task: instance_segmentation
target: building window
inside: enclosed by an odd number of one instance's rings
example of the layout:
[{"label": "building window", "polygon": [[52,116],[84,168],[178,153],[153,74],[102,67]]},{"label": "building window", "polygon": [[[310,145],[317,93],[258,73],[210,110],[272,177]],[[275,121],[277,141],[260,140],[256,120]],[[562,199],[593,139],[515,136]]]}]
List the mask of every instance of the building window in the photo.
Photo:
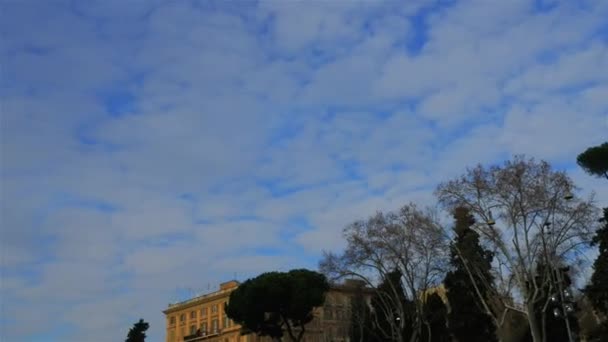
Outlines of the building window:
[{"label": "building window", "polygon": [[173,325],[175,324],[175,316],[171,316],[170,319],[170,324]]},{"label": "building window", "polygon": [[180,322],[184,322],[185,320],[185,314],[181,314],[180,317]]},{"label": "building window", "polygon": [[228,326],[228,320],[226,315],[224,313],[222,323],[223,328],[227,328]]},{"label": "building window", "polygon": [[196,319],[196,311],[191,311],[190,315],[190,319]]},{"label": "building window", "polygon": [[185,336],[185,327],[182,327],[180,330],[181,335],[182,337]]},{"label": "building window", "polygon": [[218,319],[213,319],[212,321],[212,325],[211,329],[213,333],[217,333],[218,331]]},{"label": "building window", "polygon": [[216,304],[215,303],[212,307],[212,308],[211,312],[213,313],[217,313],[218,311],[218,305]]},{"label": "building window", "polygon": [[190,335],[192,335],[196,333],[196,327],[195,325],[191,325],[190,328]]},{"label": "building window", "polygon": [[207,315],[207,308],[205,307],[206,308],[202,308],[201,311],[201,316],[204,317]]},{"label": "building window", "polygon": [[201,330],[203,334],[206,334],[207,332],[207,322],[203,322],[202,324],[201,322]]}]

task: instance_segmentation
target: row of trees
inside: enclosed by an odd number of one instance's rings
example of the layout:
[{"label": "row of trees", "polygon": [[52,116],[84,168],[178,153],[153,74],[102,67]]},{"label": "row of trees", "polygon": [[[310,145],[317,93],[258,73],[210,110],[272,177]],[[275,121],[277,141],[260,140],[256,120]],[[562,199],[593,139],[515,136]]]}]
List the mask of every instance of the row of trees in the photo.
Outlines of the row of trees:
[{"label": "row of trees", "polygon": [[[589,285],[584,292],[593,305],[598,318],[605,318],[608,293],[607,227],[601,228],[593,196],[584,198],[574,195],[578,190],[566,173],[552,169],[548,163],[518,156],[502,165],[486,167],[481,165],[468,170],[461,176],[440,184],[435,191],[439,207],[453,215],[452,229],[446,229],[439,211],[410,204],[395,212],[378,213],[367,219],[354,222],[343,230],[348,247],[341,253],[326,252],[320,264],[321,271],[332,280],[355,277],[376,288],[376,294],[369,309],[358,310],[353,337],[360,341],[461,341],[530,340],[535,342],[556,341],[574,341],[578,334],[578,323],[575,315],[576,305],[571,288],[571,277],[578,275],[590,242],[599,245],[600,254],[594,265],[594,272]],[[608,178],[608,144],[604,144],[579,155],[578,162],[588,173]],[[442,284],[445,289],[446,308],[438,295],[424,295]],[[527,326],[527,332],[517,333],[517,326]]]},{"label": "row of trees", "polygon": [[[302,269],[286,272],[269,272],[248,280],[231,293],[225,313],[243,328],[243,333],[254,333],[280,341],[286,333],[292,341],[301,341],[313,316],[312,309],[323,305],[330,282],[345,278],[357,278],[374,291],[370,301],[363,291],[351,301],[351,340],[363,342],[398,341],[459,342],[525,341],[542,342],[576,341],[578,332],[575,302],[571,291],[572,279],[584,259],[584,254],[590,244],[599,246],[599,255],[593,266],[593,274],[583,293],[591,304],[598,320],[604,322],[587,337],[599,341],[608,340],[608,208],[604,209],[601,221],[592,196],[585,198],[572,195],[577,189],[566,173],[553,170],[548,163],[519,156],[499,166],[477,166],[459,177],[440,184],[435,191],[439,206],[452,214],[452,229],[446,229],[439,212],[410,203],[395,212],[377,214],[349,225],[343,231],[347,244],[343,253],[326,252],[319,265],[322,274]],[[608,142],[583,152],[576,161],[591,175],[608,178]],[[148,324],[140,320],[129,333],[127,341],[143,341]],[[516,331],[520,326],[527,326],[527,331]]]}]

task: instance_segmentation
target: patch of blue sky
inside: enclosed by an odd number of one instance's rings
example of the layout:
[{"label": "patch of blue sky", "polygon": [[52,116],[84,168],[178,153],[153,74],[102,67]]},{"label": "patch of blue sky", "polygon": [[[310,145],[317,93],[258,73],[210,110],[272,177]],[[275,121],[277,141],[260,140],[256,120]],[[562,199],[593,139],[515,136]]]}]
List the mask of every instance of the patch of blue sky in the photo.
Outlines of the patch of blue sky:
[{"label": "patch of blue sky", "polygon": [[283,197],[305,189],[309,187],[305,185],[292,186],[286,185],[286,180],[274,179],[265,179],[263,180],[257,180],[256,184],[270,193],[272,197]]},{"label": "patch of blue sky", "polygon": [[51,48],[38,45],[27,45],[23,47],[23,52],[27,53],[28,54],[37,56],[42,57],[48,55],[52,50]]},{"label": "patch of blue sky", "polygon": [[112,89],[106,90],[99,93],[99,97],[107,113],[112,117],[121,117],[126,115],[133,114],[137,110],[136,103],[136,98],[131,91],[122,89],[114,88]]},{"label": "patch of blue sky", "polygon": [[299,115],[290,115],[289,118],[280,123],[278,126],[273,129],[266,141],[268,147],[277,146],[282,144],[292,139],[298,135],[302,131],[304,124],[301,119],[298,119]]},{"label": "patch of blue sky", "polygon": [[[42,279],[41,270],[41,266],[54,259],[54,256],[49,255],[50,260],[48,260],[42,255],[37,255],[38,260],[25,264],[21,264],[16,267],[8,267],[3,265],[1,269],[2,275],[8,279],[14,277],[15,277],[23,281],[28,285],[36,284],[40,283]],[[39,246],[44,248],[46,246]],[[47,254],[46,252],[43,254]]]},{"label": "patch of blue sky", "polygon": [[262,222],[265,220],[259,216],[246,214],[242,214],[240,215],[234,215],[226,218],[224,221],[229,223],[232,222]]},{"label": "patch of blue sky", "polygon": [[95,133],[95,130],[97,126],[96,122],[91,121],[77,126],[73,132],[73,138],[80,144],[82,148],[87,149],[93,148],[104,152],[111,153],[121,150],[124,146],[119,144],[111,143],[98,138]]},{"label": "patch of blue sky", "polygon": [[580,171],[580,168],[576,162],[576,156],[575,156],[569,160],[568,159],[558,160],[553,160],[551,161],[551,165],[555,170],[568,172],[571,177],[571,172],[575,172]]},{"label": "patch of blue sky", "polygon": [[178,243],[190,243],[195,240],[195,233],[196,232],[192,231],[187,233],[166,233],[162,235],[158,236],[154,236],[153,238],[142,240],[138,242],[131,242],[136,247],[168,247],[174,245]]},{"label": "patch of blue sky", "polygon": [[534,0],[532,6],[533,13],[546,13],[550,12],[558,6],[558,1],[552,0]]},{"label": "patch of blue sky", "polygon": [[71,207],[83,209],[88,209],[97,211],[105,213],[112,213],[118,211],[120,208],[114,204],[101,200],[84,197],[76,194],[65,192],[58,192],[53,196],[52,205],[55,209],[67,207]]},{"label": "patch of blue sky", "polygon": [[580,80],[579,82],[575,82],[569,83],[555,90],[561,95],[568,96],[575,96],[586,90],[595,86],[602,85],[606,83],[595,80]]},{"label": "patch of blue sky", "polygon": [[206,218],[198,218],[194,220],[194,224],[199,225],[209,225],[215,223],[216,223],[216,221]]},{"label": "patch of blue sky", "polygon": [[313,229],[313,227],[307,218],[303,216],[295,216],[288,219],[287,223],[284,228],[279,234],[279,238],[283,241],[291,241],[298,235],[303,232]]},{"label": "patch of blue sky", "polygon": [[560,51],[552,50],[544,50],[539,53],[536,58],[536,62],[547,65],[555,63],[559,61],[560,55]]},{"label": "patch of blue sky", "polygon": [[271,247],[256,247],[251,250],[251,253],[258,256],[275,256],[279,257],[285,254],[285,250],[281,248]]},{"label": "patch of blue sky", "polygon": [[45,333],[34,334],[30,335],[27,340],[34,342],[44,342],[63,341],[70,340],[70,335],[74,332],[76,328],[74,324],[61,322],[53,325],[48,331],[43,332]]},{"label": "patch of blue sky", "polygon": [[[412,34],[408,38],[405,43],[405,47],[408,53],[414,56],[419,54],[428,40],[428,29],[427,18],[433,13],[439,10],[443,10],[455,3],[457,1],[449,0],[440,0],[438,1],[431,2],[426,6],[422,7],[418,12],[409,18],[412,30]],[[398,45],[401,42],[397,42]]]},{"label": "patch of blue sky", "polygon": [[[412,33],[410,37],[406,40],[405,45],[406,49],[410,55],[416,55],[420,53],[427,41],[428,28],[426,23],[427,15],[431,10],[422,10],[410,18]],[[394,44],[398,44],[402,42],[397,42]]]},{"label": "patch of blue sky", "polygon": [[358,160],[338,160],[339,158],[334,157],[334,161],[335,160],[341,165],[344,175],[344,180],[361,180],[365,178],[362,174],[360,170],[361,164]]},{"label": "patch of blue sky", "polygon": [[317,44],[310,47],[306,54],[306,60],[309,66],[314,67],[312,68],[317,68],[330,63],[336,60],[337,56],[337,52],[329,50],[322,45]]},{"label": "patch of blue sky", "polygon": [[597,39],[606,44],[608,44],[608,20],[606,20],[604,24],[603,24],[596,30],[592,36],[592,38],[593,38]]}]

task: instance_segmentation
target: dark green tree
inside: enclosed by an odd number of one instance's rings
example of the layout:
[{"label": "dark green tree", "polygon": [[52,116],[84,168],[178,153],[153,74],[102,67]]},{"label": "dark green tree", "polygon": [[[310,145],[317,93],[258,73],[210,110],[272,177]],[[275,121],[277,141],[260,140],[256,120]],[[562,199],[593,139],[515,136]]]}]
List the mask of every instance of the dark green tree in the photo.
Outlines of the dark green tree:
[{"label": "dark green tree", "polygon": [[608,180],[608,141],[598,146],[591,147],[586,150],[582,153],[578,155],[577,160],[578,165],[582,167],[586,172],[592,175],[599,177],[606,177]]},{"label": "dark green tree", "polygon": [[488,302],[490,298],[490,290],[488,286],[494,282],[491,273],[492,253],[483,249],[480,243],[478,234],[470,228],[476,222],[468,209],[463,207],[457,207],[452,214],[455,220],[454,231],[455,237],[451,247],[451,271],[447,273],[444,282],[447,297],[450,308],[448,315],[448,323],[449,331],[456,341],[465,342],[488,342],[497,341],[496,328],[493,318],[489,315],[482,301]]},{"label": "dark green tree", "polygon": [[142,319],[140,319],[139,322],[133,324],[135,325],[129,330],[126,341],[124,342],[144,342],[146,337],[145,331],[147,331],[149,327],[149,324]]},{"label": "dark green tree", "polygon": [[601,337],[608,341],[608,208],[604,208],[603,213],[603,217],[601,221],[603,225],[597,232],[593,239],[592,244],[598,246],[599,254],[593,265],[593,273],[589,282],[584,291],[590,300],[595,311],[607,318],[603,324],[603,328],[601,332]]},{"label": "dark green tree", "polygon": [[305,325],[313,319],[312,308],[322,306],[325,300],[325,295],[329,288],[326,277],[322,274],[304,269],[297,269],[286,272],[272,272],[264,273],[255,278],[247,280],[231,293],[226,310],[227,316],[243,327],[243,332],[252,332],[262,336],[269,336],[276,340],[281,340],[285,330],[292,341],[301,341],[305,331]]},{"label": "dark green tree", "polygon": [[[595,311],[604,317],[601,329],[598,332],[599,336],[593,336],[603,340],[608,340],[608,208],[604,208],[604,214],[601,220],[604,224],[597,232],[592,242],[593,245],[597,245],[599,250],[599,254],[593,266],[593,273],[590,282],[584,292],[589,299]],[[591,147],[577,156],[577,163],[588,173],[595,176],[608,178],[608,141],[598,146]]]},{"label": "dark green tree", "polygon": [[447,342],[451,340],[447,326],[447,308],[440,296],[436,293],[429,294],[424,302],[423,313],[424,323],[420,341],[429,342]]}]

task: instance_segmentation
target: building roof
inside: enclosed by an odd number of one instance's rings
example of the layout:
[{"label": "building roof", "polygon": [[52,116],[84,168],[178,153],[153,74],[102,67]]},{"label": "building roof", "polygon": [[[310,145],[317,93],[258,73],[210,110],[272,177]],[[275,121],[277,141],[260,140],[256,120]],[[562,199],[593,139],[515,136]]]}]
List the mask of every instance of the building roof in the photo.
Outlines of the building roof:
[{"label": "building roof", "polygon": [[[166,314],[177,311],[222,297],[227,295],[238,287],[240,284],[237,280],[232,280],[220,284],[220,288],[219,290],[191,298],[184,301],[173,303],[169,303],[167,309],[162,312]],[[341,284],[332,284],[330,290],[336,291],[349,292],[360,290],[364,292],[372,291],[373,289],[366,287],[364,282],[351,279],[347,279]]]},{"label": "building roof", "polygon": [[236,280],[232,280],[220,284],[220,288],[219,290],[191,298],[184,301],[173,303],[169,303],[167,309],[162,312],[166,314],[186,308],[190,306],[194,306],[203,302],[209,301],[219,297],[225,296],[237,288],[240,283]]}]

